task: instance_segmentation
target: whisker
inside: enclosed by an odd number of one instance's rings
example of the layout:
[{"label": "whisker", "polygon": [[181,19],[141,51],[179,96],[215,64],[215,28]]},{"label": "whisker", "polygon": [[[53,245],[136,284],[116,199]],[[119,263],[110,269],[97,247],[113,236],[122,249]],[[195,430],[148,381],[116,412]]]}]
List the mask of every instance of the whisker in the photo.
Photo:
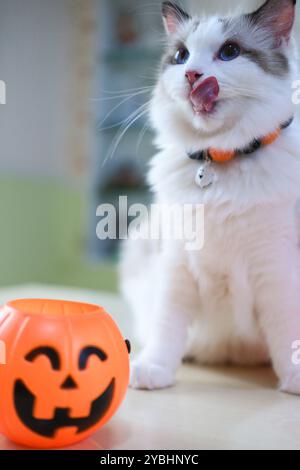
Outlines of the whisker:
[{"label": "whisker", "polygon": [[[101,132],[122,126],[126,125],[130,120],[133,117],[140,108],[138,108],[138,110],[136,110],[128,117],[111,125],[112,126],[103,127],[97,130],[100,132]],[[148,102],[147,104],[149,104]]]},{"label": "whisker", "polygon": [[242,95],[245,97],[254,98],[258,98],[262,96],[263,95],[256,90],[258,89],[251,88],[241,87],[234,84],[222,83],[220,80],[220,85],[222,89],[226,94],[227,91],[228,96],[237,96]]},{"label": "whisker", "polygon": [[138,154],[144,137],[146,133],[150,128],[148,121],[146,121],[141,131],[140,131],[136,146],[136,155],[138,158]]},{"label": "whisker", "polygon": [[140,92],[129,96],[128,96],[115,106],[110,110],[102,120],[99,125],[100,128],[114,112],[115,111],[121,107],[124,104],[129,101],[133,98],[140,95]]},{"label": "whisker", "polygon": [[149,101],[141,106],[133,113],[129,116],[129,117],[124,123],[122,127],[113,140],[113,141],[108,151],[108,153],[102,165],[103,167],[109,159],[113,157],[121,141],[126,133],[133,124],[147,113],[148,113]]},{"label": "whisker", "polygon": [[101,90],[100,89],[101,93],[103,93],[111,95],[116,95],[129,94],[145,90],[147,90],[152,87],[150,86],[145,86],[141,87],[133,88],[129,89],[125,89],[117,91]]},{"label": "whisker", "polygon": [[107,158],[104,163],[106,163],[107,160],[113,157],[121,141],[126,133],[133,124],[144,115],[148,112],[148,110],[144,110],[131,121],[119,134],[117,138],[113,142],[113,144]]}]

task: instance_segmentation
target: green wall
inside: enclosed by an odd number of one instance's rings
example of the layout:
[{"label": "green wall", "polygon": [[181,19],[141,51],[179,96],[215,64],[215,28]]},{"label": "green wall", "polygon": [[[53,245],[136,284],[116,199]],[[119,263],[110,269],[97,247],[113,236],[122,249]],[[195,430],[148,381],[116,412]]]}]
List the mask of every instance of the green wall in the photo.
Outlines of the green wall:
[{"label": "green wall", "polygon": [[117,289],[117,277],[115,265],[94,263],[89,260],[87,249],[88,224],[86,206],[87,197],[78,190],[50,180],[15,178],[1,178],[0,183],[0,213],[2,222],[0,232],[0,258],[1,262],[0,281],[1,286],[33,282],[58,284],[113,291]]}]

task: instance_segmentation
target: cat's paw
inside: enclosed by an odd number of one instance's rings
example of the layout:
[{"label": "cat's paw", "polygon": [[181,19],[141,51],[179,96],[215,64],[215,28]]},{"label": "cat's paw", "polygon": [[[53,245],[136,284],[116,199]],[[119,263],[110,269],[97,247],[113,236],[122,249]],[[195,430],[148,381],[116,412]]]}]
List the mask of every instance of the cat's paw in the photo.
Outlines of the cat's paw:
[{"label": "cat's paw", "polygon": [[289,375],[286,379],[282,381],[282,383],[280,387],[280,391],[296,395],[300,395],[300,371],[296,372],[294,372]]},{"label": "cat's paw", "polygon": [[174,374],[171,370],[167,368],[153,363],[144,359],[134,361],[131,365],[130,382],[130,387],[135,389],[150,390],[163,389],[172,386],[174,383]]}]

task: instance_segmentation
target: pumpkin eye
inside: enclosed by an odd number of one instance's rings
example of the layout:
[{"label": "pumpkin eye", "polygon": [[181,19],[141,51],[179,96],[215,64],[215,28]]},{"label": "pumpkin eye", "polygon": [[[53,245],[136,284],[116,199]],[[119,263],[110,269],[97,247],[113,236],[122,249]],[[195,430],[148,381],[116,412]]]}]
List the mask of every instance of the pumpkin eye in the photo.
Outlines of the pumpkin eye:
[{"label": "pumpkin eye", "polygon": [[88,346],[83,349],[80,353],[79,360],[79,370],[85,370],[87,366],[88,359],[92,356],[96,356],[102,361],[106,361],[107,357],[106,353],[102,350],[96,347],[92,346]]},{"label": "pumpkin eye", "polygon": [[190,54],[187,48],[183,47],[182,47],[177,50],[177,51],[174,58],[174,63],[178,65],[180,65],[185,64],[188,60],[190,56]]},{"label": "pumpkin eye", "polygon": [[233,42],[229,42],[229,43],[224,44],[221,48],[219,52],[219,58],[223,61],[230,61],[235,59],[239,56],[241,52],[241,48],[238,44]]},{"label": "pumpkin eye", "polygon": [[131,344],[129,340],[127,339],[126,338],[125,342],[128,352],[129,355],[131,352]]},{"label": "pumpkin eye", "polygon": [[42,355],[42,356],[46,356],[49,360],[54,371],[55,370],[60,370],[60,360],[59,355],[56,350],[51,347],[40,347],[33,350],[25,356],[25,360],[29,362],[33,362],[36,358]]}]

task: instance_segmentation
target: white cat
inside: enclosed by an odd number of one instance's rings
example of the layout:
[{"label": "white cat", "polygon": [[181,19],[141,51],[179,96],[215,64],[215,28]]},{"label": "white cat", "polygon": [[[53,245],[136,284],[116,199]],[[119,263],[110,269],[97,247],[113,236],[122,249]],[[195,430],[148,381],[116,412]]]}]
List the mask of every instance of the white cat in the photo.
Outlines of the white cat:
[{"label": "white cat", "polygon": [[[295,0],[269,0],[255,13],[228,18],[205,18],[191,17],[178,6],[170,2],[163,3],[163,16],[168,36],[168,46],[152,101],[151,116],[157,135],[158,154],[153,158],[149,179],[158,203],[205,204],[205,245],[200,252],[186,252],[184,242],[129,241],[125,247],[122,269],[122,288],[135,313],[138,335],[144,347],[140,356],[132,365],[131,386],[135,388],[156,389],[173,385],[176,371],[185,356],[201,363],[261,364],[271,361],[280,381],[281,390],[296,394],[300,393],[300,367],[292,362],[292,343],[300,338],[300,268],[298,200],[300,195],[300,129],[296,121],[279,132],[280,126],[290,121],[294,111],[292,101],[292,81],[297,79],[296,54],[291,34],[295,16]],[[189,158],[188,154],[208,149],[229,161],[222,162],[214,158],[210,168],[216,177],[215,182],[202,188],[194,182],[200,163]],[[266,139],[259,149],[256,139]]]}]

